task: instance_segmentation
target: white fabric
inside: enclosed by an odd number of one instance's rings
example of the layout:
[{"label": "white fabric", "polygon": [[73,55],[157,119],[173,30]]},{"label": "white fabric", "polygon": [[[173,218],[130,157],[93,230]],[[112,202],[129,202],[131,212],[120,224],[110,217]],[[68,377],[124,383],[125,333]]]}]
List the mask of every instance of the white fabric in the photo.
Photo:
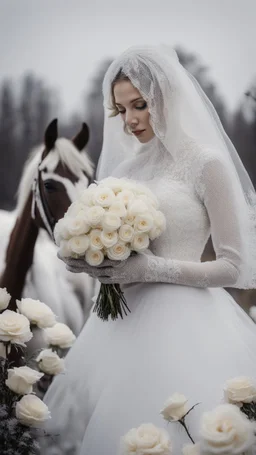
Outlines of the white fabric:
[{"label": "white fabric", "polygon": [[[191,434],[197,439],[199,431],[199,418],[202,412],[220,403],[223,397],[222,387],[226,380],[235,376],[250,376],[256,378],[256,327],[249,317],[242,311],[226,291],[217,288],[237,283],[244,255],[243,221],[237,207],[237,181],[229,161],[210,146],[205,147],[184,133],[175,144],[175,158],[158,137],[141,147],[134,155],[123,157],[123,162],[112,161],[112,176],[133,178],[145,184],[154,192],[167,219],[167,228],[163,235],[152,243],[151,247],[154,257],[148,257],[148,266],[143,269],[118,267],[115,272],[123,275],[123,289],[131,313],[122,320],[103,322],[92,312],[78,339],[66,358],[66,373],[56,378],[44,399],[53,414],[47,430],[59,435],[55,442],[62,448],[66,443],[76,448],[73,452],[80,455],[118,455],[120,437],[131,428],[147,422],[166,428],[172,439],[173,453],[179,455],[183,444],[189,442],[184,430],[176,423],[167,426],[160,415],[160,410],[168,396],[176,392],[185,393],[191,405],[202,403],[188,416],[188,423]],[[211,231],[217,257],[216,261],[201,263],[200,258]],[[105,176],[104,157],[103,153],[99,174],[99,178]],[[119,158],[110,152],[110,159]],[[112,139],[115,149],[115,134]]]}]

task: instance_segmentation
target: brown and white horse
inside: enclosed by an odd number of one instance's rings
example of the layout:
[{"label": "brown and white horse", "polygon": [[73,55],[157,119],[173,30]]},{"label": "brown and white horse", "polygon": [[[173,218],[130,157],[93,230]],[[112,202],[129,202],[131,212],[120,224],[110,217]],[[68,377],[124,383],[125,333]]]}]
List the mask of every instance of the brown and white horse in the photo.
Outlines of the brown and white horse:
[{"label": "brown and white horse", "polygon": [[57,118],[50,123],[45,132],[44,147],[37,148],[26,164],[19,187],[17,209],[10,213],[2,211],[0,215],[1,229],[1,254],[6,251],[5,258],[2,257],[2,269],[0,281],[0,287],[6,287],[12,298],[10,305],[10,309],[16,309],[16,300],[24,296],[38,299],[49,305],[58,317],[58,321],[67,323],[77,335],[82,327],[90,308],[91,303],[92,281],[87,275],[83,274],[79,277],[67,271],[63,263],[56,257],[57,249],[52,239],[55,223],[63,216],[70,204],[76,197],[80,188],[87,187],[91,180],[93,173],[93,167],[84,150],[89,138],[88,126],[84,123],[80,132],[71,141],[64,138],[58,138]]}]

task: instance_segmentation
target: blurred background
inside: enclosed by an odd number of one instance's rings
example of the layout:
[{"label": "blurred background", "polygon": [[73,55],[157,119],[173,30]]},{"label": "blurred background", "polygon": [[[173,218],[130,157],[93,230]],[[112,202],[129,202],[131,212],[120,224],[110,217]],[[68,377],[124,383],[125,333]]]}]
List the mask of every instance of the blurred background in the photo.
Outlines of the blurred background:
[{"label": "blurred background", "polygon": [[15,208],[15,196],[23,165],[31,149],[42,141],[45,128],[52,118],[58,117],[63,135],[69,137],[79,128],[82,121],[89,123],[91,133],[88,152],[96,165],[101,150],[103,117],[101,86],[104,73],[114,57],[130,45],[143,44],[166,43],[175,47],[184,66],[194,74],[217,110],[226,130],[233,140],[254,183],[256,179],[255,147],[256,143],[256,101],[245,95],[249,91],[256,96],[256,0],[185,0],[128,0],[92,0],[0,0],[0,208],[8,210]]}]

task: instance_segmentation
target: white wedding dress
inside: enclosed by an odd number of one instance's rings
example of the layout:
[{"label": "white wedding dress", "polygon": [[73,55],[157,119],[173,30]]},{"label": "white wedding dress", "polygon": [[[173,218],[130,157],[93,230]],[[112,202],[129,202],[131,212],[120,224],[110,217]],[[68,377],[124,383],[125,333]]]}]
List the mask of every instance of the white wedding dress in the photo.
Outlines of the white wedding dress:
[{"label": "white wedding dress", "polygon": [[[161,237],[153,242],[152,251],[157,256],[171,260],[165,270],[167,283],[148,282],[126,285],[124,291],[131,313],[122,320],[104,322],[92,313],[66,359],[66,372],[55,379],[45,398],[52,415],[48,428],[51,433],[60,435],[56,440],[63,454],[66,446],[75,447],[77,451],[66,452],[81,455],[118,455],[120,437],[133,427],[150,422],[159,427],[166,428],[171,437],[174,455],[180,455],[182,445],[190,441],[179,423],[166,424],[159,412],[168,397],[177,391],[187,396],[190,406],[200,403],[188,416],[187,423],[194,440],[198,438],[200,415],[206,410],[210,410],[223,400],[223,386],[226,380],[236,376],[250,376],[256,378],[256,327],[252,321],[221,286],[233,281],[236,268],[234,264],[239,260],[239,239],[236,231],[235,212],[232,188],[227,182],[229,177],[217,167],[209,149],[199,154],[195,143],[186,138],[182,143],[179,159],[174,162],[169,153],[159,149],[156,137],[143,147],[136,157],[126,161],[117,168],[114,175],[140,180],[141,171],[145,165],[153,170],[144,183],[154,192],[167,219],[167,229]],[[210,232],[217,250],[217,261],[200,264],[200,259]],[[152,274],[157,273],[153,268],[147,272]]]}]

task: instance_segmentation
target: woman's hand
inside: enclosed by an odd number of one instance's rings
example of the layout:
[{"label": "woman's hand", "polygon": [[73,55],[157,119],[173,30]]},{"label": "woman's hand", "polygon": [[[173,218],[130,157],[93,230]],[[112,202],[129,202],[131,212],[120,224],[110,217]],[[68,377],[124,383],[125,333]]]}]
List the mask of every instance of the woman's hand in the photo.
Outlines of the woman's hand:
[{"label": "woman's hand", "polygon": [[[130,257],[126,260],[121,262],[117,267],[110,267],[106,266],[98,270],[97,278],[101,283],[108,284],[128,284],[138,282],[145,282],[148,268],[148,255],[144,253],[140,253]],[[112,262],[117,262],[115,261],[109,261]]]},{"label": "woman's hand", "polygon": [[96,278],[103,273],[102,270],[106,268],[111,269],[109,268],[117,267],[126,261],[114,261],[107,259],[106,259],[98,266],[91,266],[83,259],[76,259],[68,257],[63,257],[58,251],[57,255],[59,259],[63,261],[66,265],[66,269],[71,272],[74,273],[86,273],[92,277],[92,278]]}]

